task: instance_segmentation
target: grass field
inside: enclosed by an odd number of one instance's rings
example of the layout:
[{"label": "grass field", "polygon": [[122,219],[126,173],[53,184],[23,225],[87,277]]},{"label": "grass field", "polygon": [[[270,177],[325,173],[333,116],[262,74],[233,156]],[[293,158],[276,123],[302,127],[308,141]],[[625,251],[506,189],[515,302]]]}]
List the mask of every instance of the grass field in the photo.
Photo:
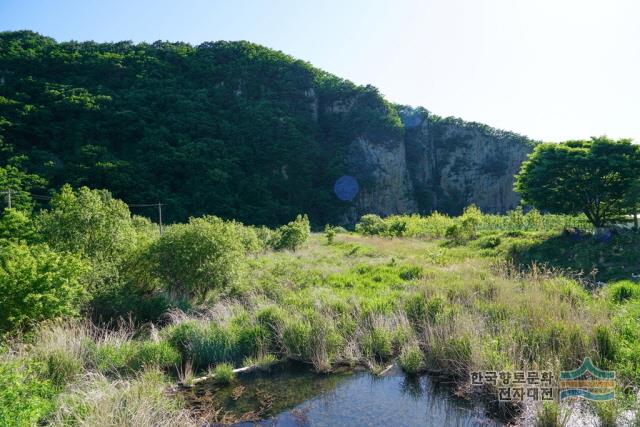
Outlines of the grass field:
[{"label": "grass field", "polygon": [[[629,279],[638,266],[638,233],[628,232],[601,243],[588,233],[562,232],[571,224],[564,223],[533,230],[527,225],[516,226],[491,216],[494,226],[476,224],[471,233],[446,231],[453,224],[429,225],[430,232],[408,232],[415,224],[397,227],[391,237],[387,227],[373,233],[337,231],[329,240],[326,233],[314,233],[298,251],[263,251],[249,257],[246,275],[232,286],[208,294],[204,300],[166,313],[160,323],[142,325],[131,322],[98,326],[82,319],[50,322],[26,336],[12,338],[0,353],[0,420],[11,425],[32,425],[42,418],[53,425],[128,425],[132,413],[138,425],[197,425],[196,416],[185,409],[181,400],[162,391],[180,380],[185,382],[210,371],[231,382],[231,369],[256,363],[267,365],[283,357],[308,363],[311,369],[329,372],[338,365],[363,365],[377,373],[395,359],[408,376],[425,371],[454,381],[466,391],[471,370],[547,370],[574,369],[588,356],[602,369],[616,370],[620,391],[640,382],[640,287]],[[622,398],[608,408],[607,416],[635,404],[631,398]],[[19,398],[26,404],[19,412],[9,404]],[[545,407],[541,417],[558,412]],[[396,225],[402,217],[389,220]],[[405,217],[409,223],[419,217]],[[493,399],[485,390],[484,399]]]}]

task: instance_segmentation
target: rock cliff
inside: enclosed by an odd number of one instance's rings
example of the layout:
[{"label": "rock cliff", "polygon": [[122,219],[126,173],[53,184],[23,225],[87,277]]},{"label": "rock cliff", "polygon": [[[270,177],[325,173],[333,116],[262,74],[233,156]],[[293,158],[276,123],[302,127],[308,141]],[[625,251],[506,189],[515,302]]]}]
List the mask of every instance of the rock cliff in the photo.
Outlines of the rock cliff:
[{"label": "rock cliff", "polygon": [[361,190],[346,218],[349,223],[364,213],[390,214],[438,211],[457,215],[468,205],[475,204],[484,212],[505,212],[516,207],[520,199],[513,189],[514,176],[518,171],[521,164],[535,144],[526,138],[513,133],[497,130],[485,125],[467,122],[453,118],[440,118],[424,109],[395,106],[405,128],[401,138],[379,142],[359,136],[350,145],[347,156],[350,173],[360,181]]}]

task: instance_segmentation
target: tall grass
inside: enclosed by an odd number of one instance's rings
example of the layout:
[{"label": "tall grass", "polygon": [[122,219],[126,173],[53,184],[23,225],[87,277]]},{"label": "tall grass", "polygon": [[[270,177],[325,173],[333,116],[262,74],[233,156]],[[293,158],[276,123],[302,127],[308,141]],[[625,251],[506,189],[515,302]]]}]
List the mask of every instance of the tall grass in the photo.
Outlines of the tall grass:
[{"label": "tall grass", "polygon": [[100,374],[88,374],[70,390],[62,394],[58,399],[58,407],[53,415],[51,424],[55,426],[81,425],[87,427],[99,426],[124,427],[136,426],[149,427],[195,426],[199,424],[181,406],[179,402],[172,398],[168,398],[166,391],[167,382],[162,373],[156,370],[149,370],[132,379],[122,379],[113,381]]}]

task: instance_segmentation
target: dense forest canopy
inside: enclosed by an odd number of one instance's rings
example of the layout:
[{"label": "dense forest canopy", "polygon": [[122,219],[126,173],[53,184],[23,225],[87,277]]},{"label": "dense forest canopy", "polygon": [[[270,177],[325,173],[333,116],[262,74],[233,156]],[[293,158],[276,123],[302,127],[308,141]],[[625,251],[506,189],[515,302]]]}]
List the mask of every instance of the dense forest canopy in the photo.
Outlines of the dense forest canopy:
[{"label": "dense forest canopy", "polygon": [[[50,189],[66,184],[108,189],[117,197],[129,203],[164,203],[166,221],[182,221],[191,216],[211,214],[257,224],[284,224],[300,213],[307,213],[316,225],[334,221],[350,204],[337,199],[332,191],[335,180],[346,174],[345,159],[348,144],[361,135],[380,143],[398,140],[405,131],[398,112],[402,107],[391,105],[372,86],[357,86],[282,53],[247,42],[214,42],[194,46],[184,43],[155,42],[151,44],[76,42],[59,42],[30,31],[0,32],[0,164],[9,163],[21,155],[21,167],[46,179]],[[156,218],[154,208],[136,208],[136,213]]]}]

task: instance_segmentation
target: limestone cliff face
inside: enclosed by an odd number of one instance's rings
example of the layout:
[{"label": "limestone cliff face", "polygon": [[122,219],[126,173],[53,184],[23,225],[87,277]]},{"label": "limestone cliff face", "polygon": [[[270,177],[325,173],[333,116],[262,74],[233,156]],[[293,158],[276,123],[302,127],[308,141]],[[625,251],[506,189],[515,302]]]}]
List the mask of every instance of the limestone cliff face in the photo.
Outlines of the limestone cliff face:
[{"label": "limestone cliff face", "polygon": [[465,122],[458,119],[444,119],[430,115],[426,110],[414,110],[406,109],[399,111],[406,129],[405,139],[409,170],[417,203],[420,210],[425,212],[436,210],[453,214],[457,214],[465,207],[473,203],[486,212],[500,213],[515,208],[519,202],[519,197],[513,190],[514,176],[519,170],[521,164],[533,148],[533,142],[524,137],[508,132],[500,131],[481,124]]},{"label": "limestone cliff face", "polygon": [[418,207],[415,200],[413,188],[409,175],[404,141],[400,140],[387,141],[383,144],[375,143],[363,137],[358,137],[350,146],[348,151],[349,167],[349,172],[358,179],[360,186],[360,191],[348,215],[348,222],[354,222],[364,213],[374,213],[384,216],[399,213],[405,213],[416,212]]},{"label": "limestone cliff face", "polygon": [[505,212],[517,206],[520,197],[513,191],[514,176],[518,171],[521,164],[533,147],[533,143],[525,137],[491,128],[487,126],[451,118],[445,119],[432,115],[427,110],[397,107],[405,131],[401,137],[384,141],[358,136],[351,142],[347,155],[349,172],[359,180],[361,189],[346,219],[351,222],[364,213],[387,215],[398,213],[427,213],[435,210],[451,214],[458,214],[467,206],[473,203],[485,212]]}]

